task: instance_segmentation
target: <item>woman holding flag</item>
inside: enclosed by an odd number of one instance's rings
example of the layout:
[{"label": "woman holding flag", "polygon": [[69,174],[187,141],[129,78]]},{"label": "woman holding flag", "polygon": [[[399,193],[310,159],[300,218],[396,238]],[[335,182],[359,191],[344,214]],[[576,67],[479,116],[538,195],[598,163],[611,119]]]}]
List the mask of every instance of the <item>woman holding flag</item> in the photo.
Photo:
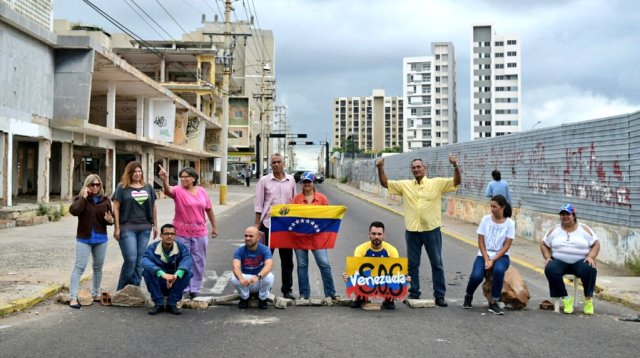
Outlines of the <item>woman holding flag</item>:
[{"label": "woman holding flag", "polygon": [[[326,196],[316,191],[314,187],[315,175],[311,172],[304,172],[301,178],[302,186],[302,193],[298,194],[292,199],[291,204],[314,205],[330,205]],[[321,273],[325,297],[330,297],[335,301],[340,299],[336,292],[333,280],[331,266],[329,261],[327,249],[311,250],[314,256]],[[308,250],[304,249],[295,249],[295,254],[298,265],[297,269],[300,297],[306,299],[310,298],[310,287],[308,271],[308,265],[309,259]]]}]

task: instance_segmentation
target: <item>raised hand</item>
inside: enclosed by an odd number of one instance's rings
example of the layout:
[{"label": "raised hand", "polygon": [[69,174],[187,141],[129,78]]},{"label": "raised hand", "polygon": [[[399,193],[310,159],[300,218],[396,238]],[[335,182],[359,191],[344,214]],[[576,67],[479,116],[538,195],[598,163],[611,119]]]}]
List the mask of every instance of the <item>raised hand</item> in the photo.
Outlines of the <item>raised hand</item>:
[{"label": "raised hand", "polygon": [[163,179],[163,181],[167,180],[167,173],[163,167],[161,166],[163,165],[158,165],[159,169],[159,170],[158,174],[162,181]]}]

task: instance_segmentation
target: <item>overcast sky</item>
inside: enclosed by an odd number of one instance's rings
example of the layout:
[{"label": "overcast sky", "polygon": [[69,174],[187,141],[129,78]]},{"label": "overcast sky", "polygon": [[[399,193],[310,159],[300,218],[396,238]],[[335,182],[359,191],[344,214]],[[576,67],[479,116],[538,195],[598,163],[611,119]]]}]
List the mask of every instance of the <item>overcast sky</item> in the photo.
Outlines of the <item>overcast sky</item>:
[{"label": "overcast sky", "polygon": [[[343,96],[368,96],[376,88],[384,88],[388,96],[402,96],[402,57],[430,55],[430,42],[449,41],[454,44],[457,64],[457,99],[460,142],[468,140],[470,123],[469,102],[469,58],[472,24],[492,23],[497,34],[516,34],[520,36],[522,71],[522,104],[523,130],[529,130],[539,121],[538,128],[626,113],[640,110],[640,64],[640,3],[635,1],[540,0],[536,1],[499,0],[487,1],[376,0],[241,0],[233,2],[237,19],[247,19],[245,9],[255,7],[260,28],[273,30],[276,46],[277,93],[279,104],[288,106],[288,117],[295,133],[308,133],[310,141],[331,140],[332,98]],[[180,38],[181,30],[158,5],[158,1],[165,6],[188,32],[200,26],[201,14],[206,13],[209,20],[225,6],[221,0],[189,0],[135,0],[175,38]],[[95,4],[135,32],[149,39],[158,39],[159,35],[137,16],[127,4],[128,0],[93,0]],[[81,0],[54,0],[55,17],[98,25],[112,32],[120,32]],[[320,149],[312,147],[313,159]]]}]

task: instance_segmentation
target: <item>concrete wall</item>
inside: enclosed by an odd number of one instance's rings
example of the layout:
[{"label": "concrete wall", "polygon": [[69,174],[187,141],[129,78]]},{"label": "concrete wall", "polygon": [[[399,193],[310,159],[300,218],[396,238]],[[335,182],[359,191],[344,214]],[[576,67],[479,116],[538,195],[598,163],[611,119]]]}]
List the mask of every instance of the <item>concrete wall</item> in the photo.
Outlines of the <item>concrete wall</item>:
[{"label": "concrete wall", "polygon": [[55,120],[64,119],[75,119],[88,120],[89,116],[91,89],[91,84],[95,52],[93,50],[81,49],[58,49],[55,54]]},{"label": "concrete wall", "polygon": [[[454,172],[447,160],[449,152],[458,155],[463,181],[458,191],[443,200],[443,212],[476,224],[488,210],[487,200],[483,194],[493,169],[501,170],[502,178],[510,184],[517,225],[517,237],[539,241],[548,229],[558,222],[557,212],[562,203],[571,202],[576,206],[578,219],[594,227],[601,241],[602,249],[599,259],[605,262],[622,266],[628,261],[640,256],[640,111],[631,114],[537,130],[507,136],[457,144],[387,157],[385,167],[389,179],[412,178],[409,167],[412,158],[421,158],[428,164],[428,177],[451,177]],[[379,187],[374,160],[356,162],[352,169],[346,163],[340,170],[342,176],[348,176],[363,189],[387,195],[386,190]]]},{"label": "concrete wall", "polygon": [[4,22],[0,21],[0,74],[0,114],[8,117],[30,121],[32,115],[48,118],[52,118],[53,112],[54,63],[53,49],[47,44],[27,35]]}]

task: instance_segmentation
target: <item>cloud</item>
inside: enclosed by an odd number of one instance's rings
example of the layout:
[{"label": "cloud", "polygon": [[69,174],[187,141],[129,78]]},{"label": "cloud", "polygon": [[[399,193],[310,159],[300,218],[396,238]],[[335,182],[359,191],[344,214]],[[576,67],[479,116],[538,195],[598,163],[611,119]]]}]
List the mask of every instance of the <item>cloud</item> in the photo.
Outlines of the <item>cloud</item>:
[{"label": "cloud", "polygon": [[627,99],[619,97],[615,98],[610,98],[604,95],[583,90],[577,87],[569,85],[552,85],[539,88],[526,95],[523,107],[524,117],[523,130],[529,130],[540,120],[540,124],[535,128],[547,127],[617,115],[634,112],[640,110],[640,102],[631,103]]}]

